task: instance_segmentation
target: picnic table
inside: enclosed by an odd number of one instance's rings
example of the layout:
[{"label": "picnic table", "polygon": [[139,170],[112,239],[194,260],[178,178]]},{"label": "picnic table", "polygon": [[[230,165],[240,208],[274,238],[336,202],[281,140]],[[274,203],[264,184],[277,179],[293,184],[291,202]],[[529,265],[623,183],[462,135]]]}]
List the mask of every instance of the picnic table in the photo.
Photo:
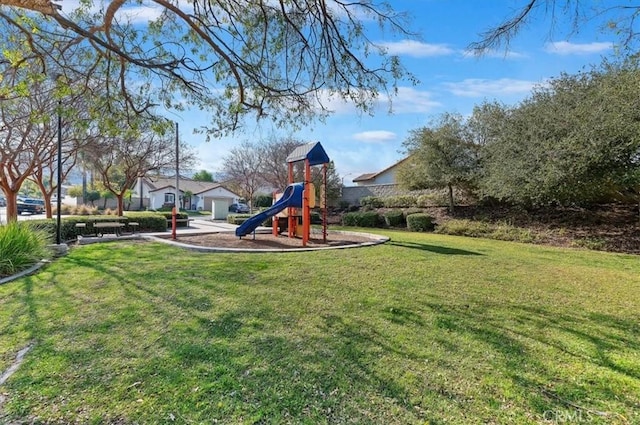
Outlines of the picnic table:
[{"label": "picnic table", "polygon": [[93,226],[96,232],[96,236],[102,237],[106,230],[112,230],[116,236],[121,236],[121,231],[125,224],[120,222],[94,222]]}]

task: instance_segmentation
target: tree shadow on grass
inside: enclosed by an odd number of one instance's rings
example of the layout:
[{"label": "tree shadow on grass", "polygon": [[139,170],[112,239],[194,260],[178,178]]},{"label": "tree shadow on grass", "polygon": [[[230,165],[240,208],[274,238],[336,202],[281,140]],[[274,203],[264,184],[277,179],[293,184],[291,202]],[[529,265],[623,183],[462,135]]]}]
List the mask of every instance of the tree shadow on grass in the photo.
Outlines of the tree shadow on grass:
[{"label": "tree shadow on grass", "polygon": [[398,242],[391,240],[386,244],[400,247],[414,249],[423,250],[439,254],[448,255],[468,255],[472,256],[481,255],[485,255],[476,252],[447,247],[427,244],[422,243],[406,242]]},{"label": "tree shadow on grass", "polygon": [[[78,261],[72,257],[64,260],[97,271],[95,286],[100,279],[123,293],[113,317],[99,315],[76,330],[71,323],[50,323],[41,315],[48,299],[37,293],[37,285],[28,280],[22,296],[32,328],[40,335],[48,331],[71,336],[67,345],[40,354],[64,359],[76,373],[88,376],[76,389],[78,396],[99,386],[126,406],[130,399],[154,399],[154,412],[147,417],[168,418],[168,414],[184,417],[186,422],[210,423],[213,419],[251,423],[446,423],[456,415],[490,419],[492,413],[505,409],[519,419],[527,417],[542,422],[547,411],[566,412],[575,404],[595,409],[608,405],[624,414],[638,408],[638,396],[626,393],[620,377],[635,382],[640,379],[630,360],[620,362],[619,356],[640,349],[640,335],[636,322],[623,316],[565,311],[521,305],[502,305],[483,299],[456,305],[435,296],[420,299],[399,294],[384,307],[351,312],[329,307],[317,317],[288,310],[284,303],[216,304],[225,285],[204,287],[144,275],[144,270],[121,270],[109,261]],[[66,302],[76,295],[54,275],[51,280]],[[447,254],[438,246],[394,243],[398,246]],[[65,374],[42,377],[56,389]],[[470,357],[478,366],[457,372],[456,367]],[[231,261],[215,270],[226,275],[238,267]],[[603,375],[587,377],[572,376],[574,369]],[[482,391],[495,393],[474,398],[473,386],[482,386]],[[611,415],[593,423],[624,423]],[[143,304],[147,306],[142,312],[128,316],[122,314]],[[107,363],[99,372],[95,367],[110,358],[117,359],[117,365]],[[453,255],[482,255],[456,249]],[[159,326],[149,334],[135,328]],[[94,293],[95,300],[96,308],[105,301]],[[90,404],[86,409],[99,412],[102,407]],[[104,320],[113,323],[107,327],[95,326]],[[85,343],[86,338],[96,338],[97,344]],[[238,289],[241,282],[225,283]],[[568,364],[557,369],[556,361]],[[566,343],[578,339],[582,344]],[[608,379],[619,381],[609,386]]]},{"label": "tree shadow on grass", "polygon": [[[541,419],[554,414],[589,417],[594,423],[619,424],[635,423],[640,400],[632,389],[640,386],[640,363],[631,359],[639,349],[640,335],[636,323],[605,314],[571,313],[524,305],[495,305],[490,302],[479,301],[470,306],[429,302],[424,304],[437,314],[436,323],[454,342],[470,338],[489,347],[487,354],[491,354],[494,369],[504,374],[515,386],[528,395],[526,401],[536,416]],[[575,370],[584,371],[576,377]]]}]

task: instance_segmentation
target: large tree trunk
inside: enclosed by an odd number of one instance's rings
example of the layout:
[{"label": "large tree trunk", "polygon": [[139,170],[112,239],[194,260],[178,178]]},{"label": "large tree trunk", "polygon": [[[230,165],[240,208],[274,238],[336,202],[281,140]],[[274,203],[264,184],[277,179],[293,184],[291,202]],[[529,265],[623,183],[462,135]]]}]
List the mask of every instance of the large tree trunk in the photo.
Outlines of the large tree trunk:
[{"label": "large tree trunk", "polygon": [[44,191],[42,192],[45,205],[45,211],[46,217],[47,219],[51,219],[53,217],[52,210],[51,198],[51,194],[48,193]]},{"label": "large tree trunk", "polygon": [[5,192],[7,205],[6,208],[6,217],[7,223],[14,221],[17,221],[18,217],[17,212],[17,192]]},{"label": "large tree trunk", "polygon": [[117,215],[119,216],[123,216],[124,195],[124,192],[116,195],[117,201]]},{"label": "large tree trunk", "polygon": [[50,0],[1,0],[0,4],[11,6],[39,12],[45,15],[54,15],[56,7]]},{"label": "large tree trunk", "polygon": [[45,214],[47,219],[51,219],[53,215],[52,212],[51,198],[52,194],[55,189],[55,188],[49,192],[46,187],[42,184],[41,179],[37,179],[39,180],[35,182],[38,186],[42,194],[45,204],[44,206],[45,210]]},{"label": "large tree trunk", "polygon": [[453,190],[453,186],[450,184],[447,185],[448,191],[449,209],[450,213],[453,213],[454,209],[454,203]]}]

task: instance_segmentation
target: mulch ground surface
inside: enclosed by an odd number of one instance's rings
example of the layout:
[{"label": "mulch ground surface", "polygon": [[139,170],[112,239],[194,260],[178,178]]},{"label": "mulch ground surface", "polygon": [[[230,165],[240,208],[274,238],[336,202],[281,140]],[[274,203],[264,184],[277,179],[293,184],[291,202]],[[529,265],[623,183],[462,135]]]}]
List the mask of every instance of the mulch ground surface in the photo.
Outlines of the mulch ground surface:
[{"label": "mulch ground surface", "polygon": [[[240,238],[231,233],[217,233],[215,234],[210,234],[187,236],[178,236],[177,242],[196,246],[229,248],[248,249],[290,249],[303,248],[302,240],[298,238],[290,238],[285,235],[280,235],[275,237],[271,234],[266,234],[258,233]],[[341,234],[329,232],[325,243],[321,235],[313,234],[307,245],[307,248],[332,247],[356,244],[370,241],[370,239],[354,235]]]}]

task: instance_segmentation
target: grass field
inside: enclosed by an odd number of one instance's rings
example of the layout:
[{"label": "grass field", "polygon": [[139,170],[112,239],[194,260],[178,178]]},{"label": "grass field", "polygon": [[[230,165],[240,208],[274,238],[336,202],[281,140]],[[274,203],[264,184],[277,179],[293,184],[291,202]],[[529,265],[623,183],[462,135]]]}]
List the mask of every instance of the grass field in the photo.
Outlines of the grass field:
[{"label": "grass field", "polygon": [[278,254],[202,254],[146,242],[118,242],[83,246],[34,275],[0,287],[0,371],[8,368],[20,348],[34,344],[20,368],[0,389],[6,399],[0,408],[6,417],[43,423],[186,424],[325,424],[518,424],[557,423],[640,424],[640,257],[427,234],[381,231],[392,238],[386,245],[358,249]]}]

